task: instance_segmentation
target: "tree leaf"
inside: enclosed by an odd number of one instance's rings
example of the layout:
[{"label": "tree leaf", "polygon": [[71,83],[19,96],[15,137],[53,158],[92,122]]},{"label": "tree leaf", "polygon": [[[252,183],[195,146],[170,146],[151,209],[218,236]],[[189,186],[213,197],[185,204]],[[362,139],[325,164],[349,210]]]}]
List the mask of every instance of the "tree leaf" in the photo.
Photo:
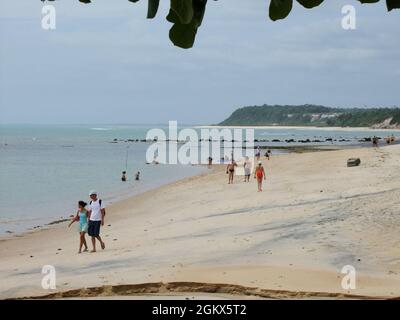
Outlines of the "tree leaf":
[{"label": "tree leaf", "polygon": [[181,23],[183,24],[187,24],[191,23],[194,14],[193,5],[193,0],[171,0],[171,4],[170,8],[176,13],[179,18]]},{"label": "tree leaf", "polygon": [[388,11],[390,11],[394,9],[400,9],[400,1],[398,0],[388,0],[386,1],[387,5]]},{"label": "tree leaf", "polygon": [[198,27],[201,25],[203,20],[207,3],[207,0],[193,0],[193,2],[194,16],[197,21]]},{"label": "tree leaf", "polygon": [[180,23],[180,20],[178,16],[175,11],[174,12],[171,8],[166,18],[168,22],[175,23]]},{"label": "tree leaf", "polygon": [[170,30],[169,33],[170,40],[174,43],[175,46],[186,49],[193,47],[193,46],[197,32],[197,25],[196,27],[193,21],[189,24],[175,23]]},{"label": "tree leaf", "polygon": [[274,21],[281,19],[283,19],[287,17],[291,11],[293,4],[293,0],[271,0],[269,10],[269,17]]},{"label": "tree leaf", "polygon": [[308,9],[310,9],[318,6],[325,0],[297,0],[302,6]]},{"label": "tree leaf", "polygon": [[357,0],[360,2],[364,4],[365,3],[376,3],[380,1],[381,0]]},{"label": "tree leaf", "polygon": [[147,18],[150,19],[154,18],[156,16],[158,9],[160,0],[148,0],[148,9]]},{"label": "tree leaf", "polygon": [[193,0],[193,16],[192,21],[188,24],[181,23],[180,19],[175,11],[171,9],[167,17],[167,21],[174,23],[169,33],[170,40],[177,46],[186,49],[193,47],[197,33],[198,29],[202,23],[206,8],[207,0]]}]

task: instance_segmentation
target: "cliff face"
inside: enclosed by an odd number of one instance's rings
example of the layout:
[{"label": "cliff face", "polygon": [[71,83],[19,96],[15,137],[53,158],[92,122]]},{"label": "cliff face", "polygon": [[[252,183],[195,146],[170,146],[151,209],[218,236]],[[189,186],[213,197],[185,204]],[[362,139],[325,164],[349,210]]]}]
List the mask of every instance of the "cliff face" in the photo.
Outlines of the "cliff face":
[{"label": "cliff face", "polygon": [[380,123],[379,123],[372,125],[372,128],[375,129],[400,129],[400,124],[398,123],[394,123],[393,121],[393,117],[391,117],[386,119]]},{"label": "cliff face", "polygon": [[391,129],[400,128],[400,108],[353,108],[349,109],[343,108],[332,108],[323,106],[309,105],[288,106],[274,105],[264,105],[262,106],[253,106],[240,108],[233,112],[231,116],[218,125],[229,126],[235,125],[242,126],[250,125],[253,126],[273,125],[278,126],[318,126],[325,127],[329,126],[336,127],[370,127],[380,129],[386,128]]}]

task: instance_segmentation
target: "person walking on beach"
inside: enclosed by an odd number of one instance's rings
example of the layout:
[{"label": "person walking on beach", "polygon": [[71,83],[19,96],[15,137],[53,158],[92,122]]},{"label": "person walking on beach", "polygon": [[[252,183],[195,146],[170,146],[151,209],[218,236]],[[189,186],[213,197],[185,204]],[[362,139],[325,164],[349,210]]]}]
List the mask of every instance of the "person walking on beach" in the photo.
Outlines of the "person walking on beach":
[{"label": "person walking on beach", "polygon": [[261,161],[259,161],[255,171],[254,178],[258,179],[257,180],[258,186],[258,192],[262,192],[262,187],[263,179],[266,180],[266,177],[264,168]]},{"label": "person walking on beach", "polygon": [[272,153],[270,149],[268,149],[266,153],[266,156],[269,161],[272,155]]},{"label": "person walking on beach", "polygon": [[256,154],[255,154],[257,161],[259,161],[261,156],[261,152],[260,147],[257,147]]},{"label": "person walking on beach", "polygon": [[233,183],[235,168],[237,165],[237,164],[234,160],[233,158],[231,162],[231,163],[228,164],[227,168],[226,173],[229,174],[229,180],[228,184],[233,184]]},{"label": "person walking on beach", "polygon": [[84,252],[88,252],[88,247],[86,241],[85,236],[88,231],[88,213],[86,209],[87,203],[83,201],[79,201],[78,206],[78,210],[76,215],[72,220],[69,225],[69,228],[75,222],[79,222],[78,229],[78,231],[80,235],[80,241],[78,254],[82,253],[82,247],[84,246],[85,247]]},{"label": "person walking on beach", "polygon": [[208,157],[208,168],[210,169],[212,166],[213,159],[210,155],[210,157]]},{"label": "person walking on beach", "polygon": [[103,250],[105,249],[105,244],[100,236],[100,230],[101,226],[104,226],[104,222],[106,213],[104,205],[101,199],[98,199],[97,192],[93,190],[89,195],[91,199],[89,206],[89,218],[88,233],[92,240],[93,250],[90,252],[96,252],[96,239],[99,241]]},{"label": "person walking on beach", "polygon": [[248,156],[245,157],[244,166],[244,171],[245,175],[244,182],[248,182],[250,181],[251,169],[251,163]]}]

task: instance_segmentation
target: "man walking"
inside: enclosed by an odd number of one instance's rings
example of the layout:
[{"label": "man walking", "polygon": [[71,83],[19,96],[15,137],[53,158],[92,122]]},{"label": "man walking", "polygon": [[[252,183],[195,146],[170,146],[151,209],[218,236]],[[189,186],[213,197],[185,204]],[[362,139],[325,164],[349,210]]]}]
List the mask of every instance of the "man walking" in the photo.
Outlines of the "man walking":
[{"label": "man walking", "polygon": [[89,195],[91,199],[89,206],[89,218],[88,233],[92,240],[93,250],[90,252],[96,252],[96,239],[99,241],[103,250],[105,249],[105,244],[102,240],[100,236],[100,230],[101,226],[104,226],[104,220],[106,213],[105,208],[102,202],[102,200],[97,198],[97,192],[93,190]]}]

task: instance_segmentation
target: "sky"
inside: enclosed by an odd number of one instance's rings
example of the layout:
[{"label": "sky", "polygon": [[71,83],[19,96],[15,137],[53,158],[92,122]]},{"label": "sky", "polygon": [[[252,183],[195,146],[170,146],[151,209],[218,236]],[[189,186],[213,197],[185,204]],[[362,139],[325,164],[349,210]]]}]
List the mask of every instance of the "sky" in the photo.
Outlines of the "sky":
[{"label": "sky", "polygon": [[[269,104],[318,104],[335,107],[387,107],[400,105],[399,81],[400,77],[400,10],[387,12],[384,0],[379,4],[362,5],[356,0],[327,0],[320,7],[308,10],[295,3],[289,18],[274,23],[268,19],[268,0],[229,0],[209,1],[203,24],[199,29],[194,47],[188,50],[177,48],[169,41],[168,32],[171,24],[164,19],[168,12],[169,1],[163,0],[156,19],[146,20],[147,1],[141,0],[136,4],[123,0],[93,0],[93,4],[83,4],[75,0],[60,0],[52,2],[56,10],[56,30],[44,30],[41,25],[43,3],[38,0],[0,0],[0,123],[116,123],[159,123],[175,120],[182,124],[213,124],[224,120],[236,109],[243,106]],[[356,30],[344,30],[341,25],[343,5],[353,5],[356,10]]]}]

